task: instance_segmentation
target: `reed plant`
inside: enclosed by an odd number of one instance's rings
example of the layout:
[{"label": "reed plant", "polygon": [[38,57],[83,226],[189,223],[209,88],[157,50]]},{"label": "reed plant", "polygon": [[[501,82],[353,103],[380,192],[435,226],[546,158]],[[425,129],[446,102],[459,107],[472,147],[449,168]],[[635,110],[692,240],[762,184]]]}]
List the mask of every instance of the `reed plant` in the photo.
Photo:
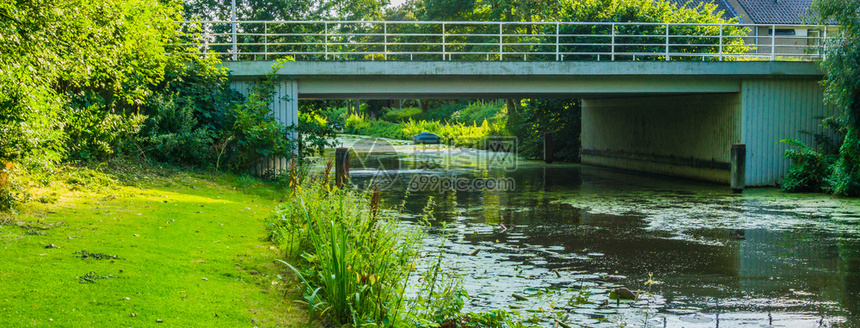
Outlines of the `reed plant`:
[{"label": "reed plant", "polygon": [[286,256],[285,263],[299,276],[304,285],[304,300],[312,317],[323,315],[338,324],[396,326],[399,318],[404,316],[404,291],[422,240],[422,232],[416,229],[409,230],[399,227],[398,222],[384,215],[378,208],[378,191],[363,193],[346,190],[331,189],[327,183],[317,182],[296,186],[293,190],[292,199],[276,209],[268,223],[269,237],[281,246]]}]

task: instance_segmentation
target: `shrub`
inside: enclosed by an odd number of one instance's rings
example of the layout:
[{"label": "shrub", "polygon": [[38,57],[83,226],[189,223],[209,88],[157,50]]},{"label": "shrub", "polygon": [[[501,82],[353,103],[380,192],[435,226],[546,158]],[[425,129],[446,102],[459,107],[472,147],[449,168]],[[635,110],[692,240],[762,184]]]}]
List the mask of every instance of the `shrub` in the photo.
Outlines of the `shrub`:
[{"label": "shrub", "polygon": [[343,131],[347,133],[382,137],[396,139],[407,140],[411,139],[411,135],[408,135],[404,132],[401,124],[389,122],[382,120],[374,119],[361,115],[351,115],[346,120],[346,125]]},{"label": "shrub", "polygon": [[269,107],[274,93],[272,85],[276,82],[270,76],[253,91],[244,103],[233,108],[232,113],[235,118],[231,131],[235,140],[234,150],[229,163],[232,168],[237,171],[247,171],[264,159],[269,157],[280,158],[290,158],[297,141],[290,139],[294,127],[285,127],[275,120]]},{"label": "shrub", "polygon": [[422,114],[421,109],[416,107],[407,107],[400,109],[389,109],[382,117],[385,121],[394,122],[402,122],[410,120],[417,116]]},{"label": "shrub", "polygon": [[827,178],[827,191],[836,195],[853,197],[860,196],[860,136],[860,132],[855,128],[849,128],[842,145],[839,150],[838,158],[833,165],[831,173]]},{"label": "shrub", "polygon": [[793,192],[820,192],[826,189],[825,180],[830,173],[830,167],[833,163],[835,157],[817,151],[794,139],[784,139],[779,142],[791,144],[800,149],[787,149],[784,156],[792,161],[791,165],[783,181],[781,186],[784,191]]},{"label": "shrub", "polygon": [[145,154],[151,158],[161,162],[180,163],[205,166],[215,160],[216,154],[213,148],[217,134],[209,124],[200,124],[194,114],[200,110],[194,107],[188,98],[181,102],[176,101],[176,95],[170,94],[157,94],[150,98],[147,107],[148,118],[144,123],[144,127],[136,139]]},{"label": "shrub", "polygon": [[477,126],[486,120],[491,122],[495,122],[504,118],[506,105],[504,101],[498,101],[480,102],[476,101],[471,103],[463,109],[459,110],[451,115],[451,120],[460,123]]}]

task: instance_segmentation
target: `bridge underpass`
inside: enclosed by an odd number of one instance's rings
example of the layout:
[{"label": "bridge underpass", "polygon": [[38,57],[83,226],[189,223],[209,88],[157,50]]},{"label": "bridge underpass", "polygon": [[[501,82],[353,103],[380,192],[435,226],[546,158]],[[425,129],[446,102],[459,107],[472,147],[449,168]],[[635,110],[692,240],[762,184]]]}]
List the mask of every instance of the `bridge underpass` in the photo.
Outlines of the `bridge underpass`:
[{"label": "bridge underpass", "polygon": [[[746,143],[745,185],[764,186],[778,183],[790,164],[782,157],[788,145],[777,143],[783,138],[794,138],[812,144],[812,137],[804,132],[821,132],[817,118],[828,114],[822,102],[822,91],[818,83],[822,76],[817,63],[800,62],[408,62],[325,61],[321,62],[286,62],[277,73],[283,78],[276,88],[276,100],[272,107],[276,117],[284,124],[295,124],[298,116],[298,99],[527,98],[583,98],[582,119],[582,163],[725,183],[729,182],[731,144]],[[254,83],[272,70],[272,61],[224,62],[231,72],[233,88],[247,94]]]}]

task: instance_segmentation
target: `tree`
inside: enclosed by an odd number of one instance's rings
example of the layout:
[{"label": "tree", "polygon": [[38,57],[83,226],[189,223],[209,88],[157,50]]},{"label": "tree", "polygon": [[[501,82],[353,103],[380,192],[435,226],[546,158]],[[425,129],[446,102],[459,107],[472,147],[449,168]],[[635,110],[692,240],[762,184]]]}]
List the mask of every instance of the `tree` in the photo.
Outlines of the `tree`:
[{"label": "tree", "polygon": [[169,47],[174,42],[177,29],[174,22],[180,19],[178,4],[170,1],[148,0],[116,0],[74,1],[21,0],[0,2],[0,162],[22,161],[29,166],[50,167],[66,155],[65,142],[72,137],[93,138],[79,142],[92,144],[99,140],[97,135],[77,135],[69,133],[78,122],[111,130],[122,123],[114,113],[134,112],[150,92],[148,86],[158,82],[163,75],[165,66],[171,59]]},{"label": "tree", "polygon": [[822,63],[825,76],[823,83],[825,87],[825,101],[833,105],[840,111],[843,118],[845,137],[839,152],[839,156],[827,180],[828,190],[837,195],[854,196],[860,195],[860,0],[816,0],[811,8],[818,16],[821,23],[825,24],[835,21],[840,27],[840,32],[837,37],[828,40],[826,58]]}]

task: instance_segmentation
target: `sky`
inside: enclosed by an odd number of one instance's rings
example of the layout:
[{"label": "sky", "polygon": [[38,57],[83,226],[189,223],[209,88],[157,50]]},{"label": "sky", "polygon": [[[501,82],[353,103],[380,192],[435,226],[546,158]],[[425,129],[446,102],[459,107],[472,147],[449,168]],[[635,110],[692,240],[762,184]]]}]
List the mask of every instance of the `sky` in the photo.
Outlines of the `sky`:
[{"label": "sky", "polygon": [[396,7],[400,5],[406,1],[407,0],[390,0],[390,3],[389,7]]}]

